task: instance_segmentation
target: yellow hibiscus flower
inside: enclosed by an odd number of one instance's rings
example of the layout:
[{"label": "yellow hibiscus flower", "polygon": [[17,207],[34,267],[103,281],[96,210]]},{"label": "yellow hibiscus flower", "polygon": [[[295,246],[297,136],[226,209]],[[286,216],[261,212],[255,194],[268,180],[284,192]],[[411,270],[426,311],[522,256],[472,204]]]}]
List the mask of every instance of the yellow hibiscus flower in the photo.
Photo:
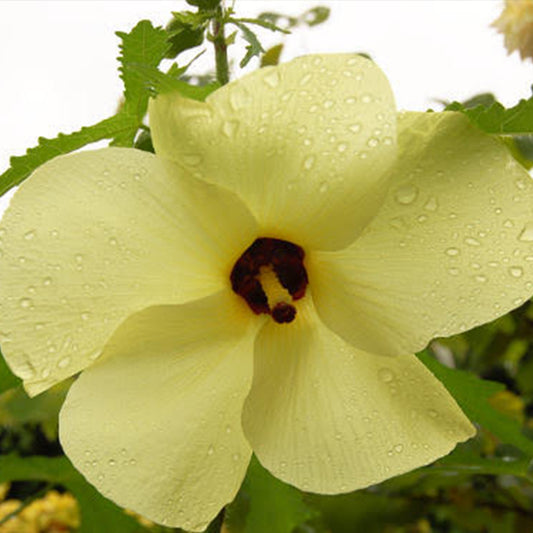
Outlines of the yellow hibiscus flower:
[{"label": "yellow hibiscus flower", "polygon": [[60,414],[60,439],[67,455],[92,484],[112,500],[162,524],[200,531],[238,491],[252,454],[277,477],[304,490],[321,493],[340,493],[362,488],[436,460],[475,432],[451,396],[413,354],[434,337],[453,334],[490,320],[521,304],[533,291],[533,193],[530,179],[498,139],[483,134],[457,113],[402,113],[397,116],[388,81],[374,63],[354,54],[306,56],[278,67],[264,68],[217,90],[203,104],[174,94],[162,94],[150,103],[150,123],[156,155],[131,149],[111,148],[59,157],[43,165],[20,187],[3,219],[0,276],[2,350],[12,370],[24,380],[26,390],[33,395],[82,370]]}]

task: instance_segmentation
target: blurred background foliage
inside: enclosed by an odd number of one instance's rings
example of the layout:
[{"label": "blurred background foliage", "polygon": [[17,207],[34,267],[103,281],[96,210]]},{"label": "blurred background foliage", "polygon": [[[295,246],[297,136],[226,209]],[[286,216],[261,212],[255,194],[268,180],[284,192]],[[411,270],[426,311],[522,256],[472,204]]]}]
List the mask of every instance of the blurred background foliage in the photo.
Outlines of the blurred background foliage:
[{"label": "blurred background foliage", "polygon": [[[443,382],[479,430],[477,436],[434,464],[355,493],[333,496],[306,494],[274,478],[253,458],[239,495],[208,528],[208,533],[464,533],[520,533],[533,531],[533,305],[529,302],[494,322],[451,338],[436,340],[418,357]],[[174,89],[200,101],[220,85],[215,71],[191,77],[178,58],[182,52],[215,42],[221,36],[213,29],[225,25],[234,31],[222,34],[226,48],[240,35],[247,43],[246,55],[238,60],[242,67],[256,57],[259,67],[278,64],[282,55],[286,33],[322,24],[328,19],[329,9],[320,5],[295,17],[272,12],[260,14],[256,19],[239,19],[231,9],[221,10],[219,0],[187,0],[196,11],[174,13],[166,28],[154,28],[149,21],[142,21],[129,33],[116,33],[121,39],[120,71],[125,85],[124,98],[114,116],[74,133],[40,141],[40,145],[11,160],[11,166],[0,178],[0,194],[12,188],[46,160],[105,138],[113,144],[153,151],[149,128],[143,123],[150,94]],[[31,400],[0,357],[0,533],[162,533],[181,530],[161,527],[120,508],[98,494],[71,465],[58,443],[58,413],[71,382],[62,383]],[[490,94],[480,94],[465,102],[441,102],[446,108],[465,113],[476,126],[491,134],[500,135],[518,161],[529,169],[533,166],[533,97],[507,110]],[[255,33],[256,29],[278,32],[281,41],[265,51]]]}]

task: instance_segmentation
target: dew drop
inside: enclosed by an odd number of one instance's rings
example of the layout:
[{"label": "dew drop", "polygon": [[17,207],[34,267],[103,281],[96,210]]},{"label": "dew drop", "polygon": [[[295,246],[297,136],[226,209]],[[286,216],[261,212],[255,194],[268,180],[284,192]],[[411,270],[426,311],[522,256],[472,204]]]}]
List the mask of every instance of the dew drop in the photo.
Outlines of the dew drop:
[{"label": "dew drop", "polygon": [[452,257],[454,257],[460,254],[460,250],[458,248],[450,247],[452,248],[448,248],[445,253],[449,256]]},{"label": "dew drop", "polygon": [[348,129],[353,133],[359,133],[361,130],[361,126],[359,123],[355,123],[351,125],[350,125]]},{"label": "dew drop", "polygon": [[339,145],[338,143],[337,150],[340,154],[341,153],[345,152],[347,148],[347,144],[345,143],[340,143]]},{"label": "dew drop", "polygon": [[222,130],[224,135],[229,138],[234,137],[238,128],[238,122],[236,121],[225,121],[223,125]]},{"label": "dew drop", "polygon": [[67,356],[59,360],[59,361],[57,364],[59,368],[65,368],[69,365],[71,361],[70,357]]},{"label": "dew drop", "polygon": [[438,208],[438,203],[436,198],[434,197],[430,197],[424,206],[424,209],[431,212],[435,212]]},{"label": "dew drop", "polygon": [[466,237],[468,238],[465,238],[464,242],[470,246],[474,246],[476,247],[481,245],[480,241],[477,240],[477,239],[470,237]]},{"label": "dew drop", "polygon": [[344,101],[348,104],[351,105],[355,104],[357,100],[356,99],[355,97],[349,97]]},{"label": "dew drop", "polygon": [[33,303],[31,299],[29,298],[22,298],[19,302],[20,306],[23,308],[29,308],[31,307]]},{"label": "dew drop", "polygon": [[418,195],[418,190],[416,186],[410,185],[406,185],[401,187],[396,191],[395,198],[397,202],[403,205],[408,205],[414,202]]},{"label": "dew drop", "polygon": [[241,455],[238,453],[234,453],[232,456],[233,461],[236,462],[240,460],[241,459]]},{"label": "dew drop", "polygon": [[377,138],[373,137],[372,136],[369,140],[368,138],[367,144],[370,148],[374,148],[378,146],[379,145],[379,141]]},{"label": "dew drop", "polygon": [[397,453],[401,453],[403,450],[403,446],[402,444],[398,444],[394,446],[394,451]]},{"label": "dew drop", "polygon": [[308,73],[302,77],[300,81],[300,85],[306,85],[311,79],[312,78],[312,74]]},{"label": "dew drop", "polygon": [[108,462],[108,464],[110,467],[114,467],[116,465],[116,461],[114,459],[110,459]]},{"label": "dew drop", "polygon": [[98,359],[101,356],[102,352],[101,350],[95,350],[89,357],[89,359],[94,360]]},{"label": "dew drop", "polygon": [[213,455],[215,450],[214,451],[214,446],[212,445],[211,444],[208,448],[207,453],[209,456]]},{"label": "dew drop", "polygon": [[323,104],[324,109],[329,109],[333,107],[334,103],[332,100],[326,100]]},{"label": "dew drop", "polygon": [[526,224],[519,235],[519,240],[525,242],[532,242],[533,240],[533,221],[531,221],[527,223]]},{"label": "dew drop", "polygon": [[323,194],[327,192],[329,189],[329,185],[326,181],[322,181],[324,182],[321,182],[319,188],[319,192]]},{"label": "dew drop", "polygon": [[36,234],[35,230],[32,230],[25,233],[24,237],[26,240],[30,240],[34,239],[34,238]]},{"label": "dew drop", "polygon": [[437,411],[433,409],[429,409],[428,411],[428,415],[432,418],[436,418],[438,417],[438,413]]},{"label": "dew drop", "polygon": [[44,379],[46,379],[51,376],[51,372],[48,368],[44,368],[41,373],[41,377]]},{"label": "dew drop", "polygon": [[109,241],[108,241],[110,245],[115,246],[116,246],[118,241],[117,240],[115,237],[113,237],[109,238]]},{"label": "dew drop", "polygon": [[272,88],[278,87],[280,79],[279,74],[277,70],[275,70],[270,73],[267,74],[263,79],[266,85]]},{"label": "dew drop", "polygon": [[314,166],[315,160],[315,156],[311,155],[311,156],[306,157],[304,161],[303,166],[305,170],[309,170]]},{"label": "dew drop", "polygon": [[183,154],[182,158],[185,164],[193,166],[196,166],[200,164],[202,160],[202,157],[198,154]]},{"label": "dew drop", "polygon": [[393,381],[395,376],[394,372],[391,369],[387,368],[380,368],[378,372],[378,376],[380,380],[386,383],[389,383]]},{"label": "dew drop", "polygon": [[526,182],[522,179],[517,179],[515,182],[516,187],[521,190],[524,190],[526,187]]},{"label": "dew drop", "polygon": [[512,277],[518,278],[522,277],[523,273],[523,268],[519,266],[513,266],[508,269],[509,272]]},{"label": "dew drop", "polygon": [[455,276],[459,274],[459,269],[454,267],[448,269],[448,273],[451,275]]},{"label": "dew drop", "polygon": [[372,102],[372,96],[369,94],[363,94],[361,97],[361,101],[366,104],[367,104]]},{"label": "dew drop", "polygon": [[481,283],[485,283],[487,281],[487,277],[484,275],[476,275],[475,278],[475,280]]},{"label": "dew drop", "polygon": [[91,315],[91,313],[87,311],[86,312],[82,312],[81,315],[80,314],[82,320],[86,321],[90,319]]}]

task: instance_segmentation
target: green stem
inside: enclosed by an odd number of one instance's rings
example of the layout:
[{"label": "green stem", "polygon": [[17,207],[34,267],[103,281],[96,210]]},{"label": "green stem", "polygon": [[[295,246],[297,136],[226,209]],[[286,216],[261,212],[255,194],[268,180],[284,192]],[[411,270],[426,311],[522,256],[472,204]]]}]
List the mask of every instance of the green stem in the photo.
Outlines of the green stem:
[{"label": "green stem", "polygon": [[214,19],[213,30],[213,41],[215,52],[216,69],[217,81],[222,85],[229,83],[229,69],[227,53],[227,46],[225,38],[224,17],[224,9],[222,5],[222,0],[216,10],[216,18]]},{"label": "green stem", "polygon": [[53,487],[53,483],[48,483],[41,489],[35,493],[24,500],[19,507],[18,507],[13,511],[1,519],[0,520],[0,527],[10,520],[15,517],[34,501],[42,496],[47,492]]}]

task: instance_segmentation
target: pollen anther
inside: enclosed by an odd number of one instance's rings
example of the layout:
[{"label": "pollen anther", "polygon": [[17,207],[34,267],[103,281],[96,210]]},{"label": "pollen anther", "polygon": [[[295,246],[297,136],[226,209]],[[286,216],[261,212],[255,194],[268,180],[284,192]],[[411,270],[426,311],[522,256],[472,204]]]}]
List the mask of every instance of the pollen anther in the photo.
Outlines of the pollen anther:
[{"label": "pollen anther", "polygon": [[234,265],[230,277],[233,290],[238,294],[243,297],[252,311],[257,314],[265,313],[270,314],[277,323],[288,323],[294,320],[296,313],[296,307],[286,301],[269,302],[269,297],[261,281],[265,271],[271,271],[283,289],[288,299],[295,301],[302,298],[305,294],[308,281],[307,273],[303,261],[306,252],[300,247],[287,241],[271,238],[258,238],[241,256]]}]

